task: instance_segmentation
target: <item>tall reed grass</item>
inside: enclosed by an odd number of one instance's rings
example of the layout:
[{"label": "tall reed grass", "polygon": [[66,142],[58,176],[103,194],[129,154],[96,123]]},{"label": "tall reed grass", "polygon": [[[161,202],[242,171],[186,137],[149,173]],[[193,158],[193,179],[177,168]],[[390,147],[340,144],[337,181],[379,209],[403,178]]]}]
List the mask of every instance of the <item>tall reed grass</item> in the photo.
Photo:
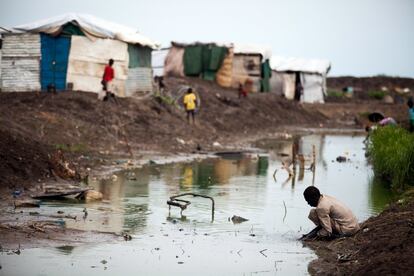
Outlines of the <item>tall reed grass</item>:
[{"label": "tall reed grass", "polygon": [[387,181],[393,189],[404,190],[409,185],[414,186],[414,136],[404,129],[399,127],[389,126],[377,128],[370,136],[370,142],[368,148],[368,152],[374,168],[375,176],[386,179]]}]

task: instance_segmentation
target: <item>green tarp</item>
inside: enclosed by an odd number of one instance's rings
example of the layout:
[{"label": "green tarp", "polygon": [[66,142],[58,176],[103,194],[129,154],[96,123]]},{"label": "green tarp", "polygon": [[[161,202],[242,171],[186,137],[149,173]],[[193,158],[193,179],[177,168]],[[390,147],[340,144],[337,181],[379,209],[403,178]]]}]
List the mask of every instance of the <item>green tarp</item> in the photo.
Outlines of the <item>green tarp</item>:
[{"label": "green tarp", "polygon": [[269,62],[269,60],[267,60],[263,63],[262,64],[262,73],[261,78],[262,76],[261,83],[261,91],[264,92],[269,92],[270,90],[270,86],[271,70]]},{"label": "green tarp", "polygon": [[70,35],[74,35],[85,36],[81,29],[77,26],[72,23],[68,23],[63,26],[62,31],[60,35],[64,35],[65,36]]},{"label": "green tarp", "polygon": [[151,67],[151,48],[138,45],[128,44],[129,63],[128,68],[147,67],[147,68]]},{"label": "green tarp", "polygon": [[184,71],[185,75],[190,76],[198,76],[201,74],[203,66],[202,67],[203,59],[203,47],[201,46],[190,46],[185,48],[184,55]]},{"label": "green tarp", "polygon": [[225,57],[227,53],[227,48],[215,46],[210,44],[211,45],[201,45],[189,46],[185,48],[184,55],[184,71],[185,75],[190,76],[201,76],[207,80],[215,80],[216,73],[220,68]]}]

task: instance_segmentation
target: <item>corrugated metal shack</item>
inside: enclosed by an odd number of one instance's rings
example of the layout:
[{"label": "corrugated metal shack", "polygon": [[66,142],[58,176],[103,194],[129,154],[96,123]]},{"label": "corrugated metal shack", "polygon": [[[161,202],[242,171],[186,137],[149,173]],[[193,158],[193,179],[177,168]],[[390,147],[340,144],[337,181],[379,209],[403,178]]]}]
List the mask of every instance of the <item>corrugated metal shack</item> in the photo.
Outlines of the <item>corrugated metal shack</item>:
[{"label": "corrugated metal shack", "polygon": [[6,33],[3,34],[1,68],[1,85],[2,91],[9,91],[13,92],[24,91],[40,91],[40,59],[41,55],[40,44],[40,39],[39,35],[29,34],[15,34]]},{"label": "corrugated metal shack", "polygon": [[[70,13],[28,24],[14,27],[15,32],[24,32],[5,35],[4,40],[5,47],[3,56],[7,57],[1,64],[2,69],[1,80],[3,87],[3,91],[27,91],[46,90],[49,85],[53,85],[58,90],[75,90],[97,92],[103,90],[100,84],[105,66],[110,58],[114,59],[115,78],[114,83],[116,93],[120,96],[133,96],[142,92],[152,91],[151,50],[158,48],[158,44],[143,36],[133,29],[88,15]],[[30,47],[30,52],[25,48]],[[13,77],[13,82],[9,81]]]}]

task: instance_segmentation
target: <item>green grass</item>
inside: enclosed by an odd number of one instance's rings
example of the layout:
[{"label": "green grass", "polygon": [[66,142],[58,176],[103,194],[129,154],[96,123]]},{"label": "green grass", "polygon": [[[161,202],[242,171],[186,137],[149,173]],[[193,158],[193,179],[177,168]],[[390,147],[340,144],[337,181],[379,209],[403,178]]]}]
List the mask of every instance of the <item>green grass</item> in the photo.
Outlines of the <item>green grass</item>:
[{"label": "green grass", "polygon": [[161,94],[158,93],[154,94],[154,98],[158,101],[163,104],[170,105],[175,105],[175,101],[174,98],[167,96],[159,95]]},{"label": "green grass", "polygon": [[333,90],[328,90],[327,93],[328,97],[337,98],[342,98],[344,95],[345,94],[341,91]]},{"label": "green grass", "polygon": [[386,94],[387,93],[383,91],[371,90],[372,91],[368,91],[368,97],[374,99],[382,100]]},{"label": "green grass", "polygon": [[398,190],[405,190],[408,185],[414,185],[414,136],[404,129],[399,127],[387,126],[378,128],[371,134],[369,148],[368,146],[369,155],[372,161],[375,174],[375,176],[387,179],[392,188]]}]

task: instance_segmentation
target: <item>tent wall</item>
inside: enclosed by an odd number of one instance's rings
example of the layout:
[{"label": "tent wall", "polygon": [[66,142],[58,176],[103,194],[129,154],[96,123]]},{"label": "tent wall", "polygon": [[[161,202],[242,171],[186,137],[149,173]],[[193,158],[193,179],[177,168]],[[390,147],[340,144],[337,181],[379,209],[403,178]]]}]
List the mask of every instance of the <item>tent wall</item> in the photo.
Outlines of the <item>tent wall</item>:
[{"label": "tent wall", "polygon": [[183,77],[185,76],[184,71],[184,53],[185,51],[184,47],[182,47],[172,46],[169,51],[166,57],[165,62],[164,71],[164,75],[167,76]]},{"label": "tent wall", "polygon": [[128,74],[126,82],[126,92],[125,96],[133,96],[142,92],[148,92],[152,91],[152,80],[151,57],[151,53],[152,49],[148,47],[144,47],[137,45],[128,44],[129,65]]},{"label": "tent wall", "polygon": [[274,71],[272,71],[272,73],[271,77],[269,81],[270,85],[270,92],[281,96],[284,95],[284,75],[285,74]]},{"label": "tent wall", "polygon": [[142,67],[138,67],[136,68],[131,68],[128,70],[128,74],[126,84],[126,92],[125,96],[129,97],[132,96],[139,96],[140,92],[150,92],[153,90],[152,83],[152,69],[150,68]]},{"label": "tent wall", "polygon": [[287,100],[293,100],[295,96],[295,91],[296,87],[295,82],[296,84],[296,74],[294,73],[283,73],[283,93]]},{"label": "tent wall", "polygon": [[152,51],[152,58],[151,63],[152,61],[152,67],[154,76],[163,76],[164,74],[164,66],[166,58],[169,52],[169,49],[165,49],[157,51]]},{"label": "tent wall", "polygon": [[244,84],[248,78],[253,82],[252,92],[256,92],[260,91],[261,85],[261,55],[257,54],[258,55],[252,55],[236,54],[233,56],[232,79],[232,88],[238,88],[240,83]]},{"label": "tent wall", "polygon": [[3,34],[1,70],[1,83],[2,91],[16,92],[27,91],[40,91],[40,65],[41,49],[40,36],[37,34]]},{"label": "tent wall", "polygon": [[221,86],[224,87],[231,87],[232,82],[232,78],[233,62],[234,52],[233,48],[229,48],[226,57],[225,57],[221,66],[217,73],[216,78],[217,83]]},{"label": "tent wall", "polygon": [[301,81],[303,88],[303,93],[301,97],[301,102],[312,103],[324,103],[324,77],[321,75],[317,74],[313,74],[301,73]]},{"label": "tent wall", "polygon": [[102,90],[101,82],[105,66],[110,58],[114,59],[115,81],[114,79],[115,93],[119,96],[126,96],[125,85],[128,75],[128,66],[129,62],[128,57],[128,44],[117,40],[107,39],[97,39],[94,41],[82,36],[73,35],[69,56],[69,62],[67,74],[67,84],[72,83],[74,90],[88,91],[97,93]]},{"label": "tent wall", "polygon": [[217,46],[213,44],[197,44],[195,45],[186,46],[184,52],[184,72],[186,76],[190,76],[197,77],[201,76],[203,79],[212,81],[216,80],[216,73],[220,68],[224,59],[227,54],[227,48],[225,47]]}]

